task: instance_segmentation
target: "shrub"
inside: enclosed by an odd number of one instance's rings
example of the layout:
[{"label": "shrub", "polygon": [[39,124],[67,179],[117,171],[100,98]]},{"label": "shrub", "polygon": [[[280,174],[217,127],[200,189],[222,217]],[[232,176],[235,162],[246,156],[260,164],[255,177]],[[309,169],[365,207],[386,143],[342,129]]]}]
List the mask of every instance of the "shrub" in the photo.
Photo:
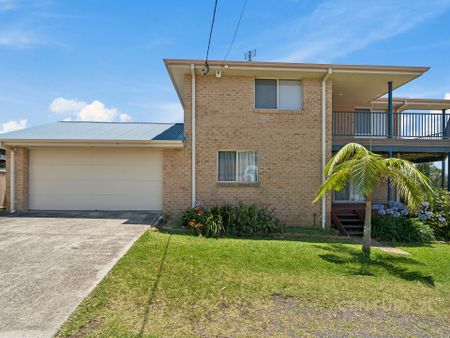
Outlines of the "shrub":
[{"label": "shrub", "polygon": [[226,204],[222,205],[216,205],[208,209],[203,209],[199,207],[191,208],[184,212],[180,219],[180,225],[189,228],[194,234],[201,235],[208,237],[219,237],[224,235],[237,236],[253,236],[264,235],[281,232],[282,227],[279,221],[272,211],[255,205],[248,205],[241,203],[237,205]]},{"label": "shrub", "polygon": [[404,228],[404,223],[408,222],[406,217],[391,217],[383,215],[384,216],[374,216],[372,219],[372,233],[374,237],[380,240],[385,241],[389,241],[398,242],[402,241],[403,236],[402,232]]},{"label": "shrub", "polygon": [[423,222],[429,225],[433,229],[435,237],[440,240],[450,240],[450,193],[444,190],[440,189],[435,189],[434,191],[432,203],[425,202],[421,204],[420,209],[418,216]]},{"label": "shrub", "polygon": [[392,216],[385,215],[383,216],[375,216],[372,221],[373,231],[373,236],[382,241],[395,242],[400,242],[423,243],[429,242],[435,239],[433,229],[427,224],[423,222],[418,218],[409,218],[405,216],[392,217]]}]

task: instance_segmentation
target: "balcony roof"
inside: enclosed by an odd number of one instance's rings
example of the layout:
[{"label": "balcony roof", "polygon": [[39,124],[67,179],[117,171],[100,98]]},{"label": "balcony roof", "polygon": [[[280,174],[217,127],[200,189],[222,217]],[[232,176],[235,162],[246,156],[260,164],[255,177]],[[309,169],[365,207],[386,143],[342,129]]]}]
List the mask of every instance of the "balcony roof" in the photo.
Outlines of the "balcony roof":
[{"label": "balcony roof", "polygon": [[[429,70],[429,67],[389,66],[359,65],[321,64],[301,63],[273,62],[223,61],[212,60],[208,62],[210,69],[208,76],[214,76],[216,70],[220,69],[223,76],[230,76],[234,75],[260,77],[294,79],[313,78],[322,79],[330,68],[332,72],[331,78],[333,87],[333,104],[342,105],[366,105],[387,93],[387,82],[393,81],[393,90],[413,80]],[[173,59],[165,59],[164,61],[174,86],[181,102],[183,104],[182,92],[186,74],[191,74],[191,65],[193,65],[196,74],[201,74],[201,69],[204,64],[204,60]]]},{"label": "balcony roof", "polygon": [[[393,97],[393,108],[398,110],[403,111],[407,109],[414,110],[439,110],[450,109],[450,100],[446,99],[433,99],[413,98],[409,98]],[[375,107],[381,107],[379,106],[387,107],[388,102],[388,98],[380,98],[374,101],[370,104]]]}]

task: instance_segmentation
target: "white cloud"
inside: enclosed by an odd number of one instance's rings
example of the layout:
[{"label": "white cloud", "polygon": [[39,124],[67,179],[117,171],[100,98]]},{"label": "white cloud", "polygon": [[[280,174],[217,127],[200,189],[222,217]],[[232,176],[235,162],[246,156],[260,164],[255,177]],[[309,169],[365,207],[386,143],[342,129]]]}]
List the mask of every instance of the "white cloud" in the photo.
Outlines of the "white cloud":
[{"label": "white cloud", "polygon": [[18,130],[23,129],[27,127],[27,119],[19,119],[21,120],[17,121],[12,120],[1,124],[0,129],[0,133],[4,133]]},{"label": "white cloud", "polygon": [[24,30],[18,29],[12,29],[0,31],[0,46],[6,47],[10,47],[23,48],[42,44],[36,37],[33,33]]},{"label": "white cloud", "polygon": [[77,120],[86,121],[102,121],[104,122],[109,121],[113,121],[117,117],[118,113],[117,109],[113,108],[107,108],[101,101],[95,100],[91,103],[86,105],[80,110],[76,114]]},{"label": "white cloud", "polygon": [[79,111],[84,108],[87,104],[83,101],[71,99],[66,99],[61,97],[53,100],[53,101],[49,106],[50,111],[56,113],[73,113]]},{"label": "white cloud", "polygon": [[450,92],[449,92],[445,93],[445,94],[444,98],[450,100]]},{"label": "white cloud", "polygon": [[123,113],[119,115],[119,120],[122,122],[131,122],[132,120],[132,118],[127,114]]},{"label": "white cloud", "polygon": [[131,117],[127,114],[119,112],[116,108],[112,107],[110,108],[105,106],[105,104],[97,100],[93,101],[89,104],[83,101],[75,99],[66,99],[61,97],[53,100],[53,102],[49,105],[49,109],[52,113],[63,114],[67,116],[63,119],[66,121],[74,120],[79,121],[96,121],[105,122],[116,121],[127,122],[131,121]]},{"label": "white cloud", "polygon": [[410,29],[424,21],[440,14],[450,6],[450,0],[424,0],[404,1],[381,0],[375,1],[329,0],[320,4],[310,15],[300,18],[298,22],[290,22],[274,32],[281,40],[278,50],[285,51],[282,60],[287,61],[299,61],[328,62],[336,58],[344,56],[375,42],[391,38]]},{"label": "white cloud", "polygon": [[16,8],[17,6],[18,1],[16,0],[0,0],[0,11],[8,11]]}]

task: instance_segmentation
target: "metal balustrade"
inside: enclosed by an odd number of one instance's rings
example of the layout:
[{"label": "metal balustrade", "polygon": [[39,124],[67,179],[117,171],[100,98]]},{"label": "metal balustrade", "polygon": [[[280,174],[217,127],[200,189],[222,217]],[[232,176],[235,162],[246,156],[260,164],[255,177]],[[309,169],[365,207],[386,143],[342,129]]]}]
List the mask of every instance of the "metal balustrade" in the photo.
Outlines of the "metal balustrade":
[{"label": "metal balustrade", "polygon": [[[450,114],[436,113],[408,112],[392,113],[392,138],[399,139],[427,139],[431,140],[446,139],[450,139]],[[368,137],[389,138],[389,114],[386,112],[373,112],[367,111],[345,112],[340,111],[338,112],[333,112],[332,119],[332,135],[346,137]]]}]

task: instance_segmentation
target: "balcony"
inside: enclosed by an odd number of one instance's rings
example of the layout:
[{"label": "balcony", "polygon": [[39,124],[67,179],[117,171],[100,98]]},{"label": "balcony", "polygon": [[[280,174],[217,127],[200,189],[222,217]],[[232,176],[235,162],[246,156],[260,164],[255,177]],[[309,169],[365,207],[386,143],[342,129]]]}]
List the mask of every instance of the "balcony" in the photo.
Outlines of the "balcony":
[{"label": "balcony", "polygon": [[450,114],[441,113],[419,112],[404,112],[392,114],[392,120],[390,120],[387,112],[360,111],[354,112],[346,112],[338,111],[333,113],[332,118],[332,128],[333,146],[335,149],[344,144],[350,142],[357,142],[365,145],[369,145],[384,149],[378,150],[392,150],[392,147],[432,147],[438,151],[448,152],[450,144]]}]

